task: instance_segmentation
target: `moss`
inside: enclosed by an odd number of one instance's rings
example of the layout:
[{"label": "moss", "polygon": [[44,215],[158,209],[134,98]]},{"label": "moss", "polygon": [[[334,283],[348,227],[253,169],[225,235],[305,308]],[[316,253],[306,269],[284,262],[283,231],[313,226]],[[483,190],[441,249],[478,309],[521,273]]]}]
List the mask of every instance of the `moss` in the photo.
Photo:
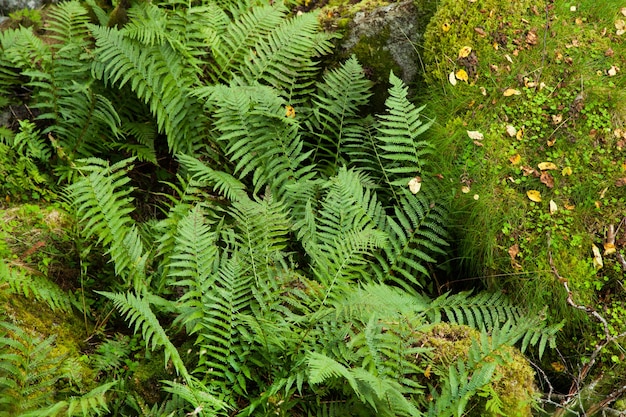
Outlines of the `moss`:
[{"label": "moss", "polygon": [[[492,392],[496,394],[502,403],[501,409],[505,411],[507,416],[516,417],[524,417],[532,415],[531,409],[536,400],[537,392],[534,383],[534,372],[522,354],[513,347],[505,346],[495,351],[493,355],[500,357],[503,362],[497,364],[494,374],[499,378],[494,378],[487,389],[483,390],[486,394]],[[446,323],[441,323],[432,327],[432,329],[423,336],[422,342],[424,347],[433,349],[431,353],[433,362],[440,373],[447,374],[449,365],[454,364],[458,358],[466,358],[473,341],[480,340],[480,332],[467,326],[453,325]],[[495,417],[501,415],[486,407],[488,399],[482,396],[475,396],[466,407],[469,416]],[[497,360],[494,356],[488,360]]]}]

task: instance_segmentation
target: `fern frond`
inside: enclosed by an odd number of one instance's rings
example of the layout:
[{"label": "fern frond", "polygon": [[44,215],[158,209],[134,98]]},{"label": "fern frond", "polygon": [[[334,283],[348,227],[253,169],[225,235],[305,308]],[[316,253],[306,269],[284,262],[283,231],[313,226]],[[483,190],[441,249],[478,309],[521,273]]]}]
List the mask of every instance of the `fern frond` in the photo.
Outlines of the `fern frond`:
[{"label": "fern frond", "polygon": [[192,383],[184,385],[174,381],[163,381],[166,385],[164,390],[182,398],[190,404],[193,408],[192,412],[203,413],[200,415],[207,415],[211,412],[225,411],[231,409],[227,404],[220,400],[210,393],[211,389],[205,386],[197,380],[192,380]]},{"label": "fern frond", "polygon": [[191,152],[201,136],[206,119],[201,110],[202,106],[189,94],[191,86],[197,82],[197,77],[190,75],[185,66],[186,59],[168,43],[148,46],[127,37],[123,31],[91,25],[91,29],[96,39],[96,59],[92,67],[93,76],[120,88],[128,83],[137,97],[147,104],[156,119],[159,130],[167,135],[169,148],[174,152]]},{"label": "fern frond", "polygon": [[[332,166],[341,166],[340,154],[344,148],[344,142],[350,143],[354,141],[363,142],[364,126],[359,115],[359,108],[366,105],[371,94],[370,90],[371,82],[365,78],[363,70],[356,58],[353,56],[340,67],[325,74],[323,82],[318,85],[317,92],[314,96],[312,113],[308,123],[312,138],[308,146],[314,150],[312,157],[315,161],[326,161]],[[345,163],[351,163],[348,159]]]},{"label": "fern frond", "polygon": [[245,357],[247,350],[239,343],[238,328],[241,323],[239,316],[249,309],[254,300],[253,295],[254,282],[252,277],[249,273],[249,267],[240,259],[235,256],[231,258],[223,257],[219,269],[213,280],[214,284],[203,293],[202,301],[204,312],[194,330],[198,335],[197,345],[201,348],[198,368],[193,372],[204,374],[220,381],[222,389],[242,394],[246,391],[246,377],[250,377],[250,372],[245,363]]},{"label": "fern frond", "polygon": [[60,288],[48,279],[35,275],[29,275],[17,268],[12,268],[0,259],[0,291],[4,290],[15,294],[19,294],[28,298],[33,297],[38,300],[45,302],[52,310],[68,312],[72,311],[72,303],[70,297]]},{"label": "fern frond", "polygon": [[213,187],[217,191],[231,201],[238,201],[248,199],[247,193],[245,191],[245,185],[228,173],[211,168],[196,158],[182,154],[180,154],[176,157],[182,166],[191,176],[193,180],[197,181],[203,186]]},{"label": "fern frond", "polygon": [[112,300],[115,306],[126,319],[129,327],[134,327],[134,332],[141,330],[142,337],[146,344],[152,351],[159,347],[164,347],[165,365],[167,367],[169,361],[171,360],[176,372],[183,377],[186,381],[190,381],[190,376],[176,348],[169,339],[165,331],[152,311],[149,302],[143,297],[128,293],[97,292],[100,294]]},{"label": "fern frond", "polygon": [[294,101],[298,94],[302,94],[311,88],[313,76],[318,69],[314,58],[331,52],[332,45],[330,41],[331,35],[319,32],[319,23],[315,14],[307,13],[283,21],[280,26],[274,28],[266,39],[256,44],[248,56],[249,59],[243,61],[240,73],[247,86],[259,83],[271,86],[280,91],[287,100]]},{"label": "fern frond", "polygon": [[215,63],[211,75],[213,82],[229,81],[233,70],[240,66],[245,60],[249,58],[250,50],[254,50],[255,45],[265,39],[283,20],[287,11],[284,5],[277,3],[273,6],[251,7],[248,11],[222,27],[212,46]]},{"label": "fern frond", "polygon": [[61,415],[73,416],[78,415],[86,416],[99,415],[109,412],[106,395],[109,390],[118,383],[114,381],[99,386],[87,393],[79,397],[75,397],[68,400],[59,401],[50,407],[31,411],[26,413],[20,414],[20,417],[55,417]]},{"label": "fern frond", "polygon": [[285,116],[285,101],[279,97],[275,91],[267,87],[227,87],[222,85],[213,87],[210,99],[217,107],[214,113],[216,118],[215,125],[221,133],[218,139],[229,159],[235,163],[234,171],[240,179],[251,173],[256,193],[266,185],[271,185],[273,194],[279,199],[284,192],[286,185],[312,176],[312,166],[303,163],[309,155],[303,152],[303,142],[298,132],[298,126],[294,119]]},{"label": "fern frond", "polygon": [[19,415],[23,412],[47,406],[53,403],[55,392],[54,385],[64,376],[60,371],[60,364],[64,357],[52,355],[53,345],[55,339],[54,335],[42,340],[29,334],[19,327],[7,322],[0,322],[2,333],[0,340],[0,399],[0,415],[9,417]]},{"label": "fern frond", "polygon": [[380,226],[389,236],[389,244],[380,252],[375,255],[377,262],[373,264],[373,269],[380,282],[394,282],[409,291],[417,287],[425,287],[425,280],[429,275],[426,264],[435,262],[434,256],[445,254],[444,248],[449,245],[445,239],[449,236],[443,226],[446,222],[446,212],[442,204],[436,200],[437,196],[427,190],[415,196],[406,189],[397,191],[398,204],[393,207],[393,216],[387,216]]},{"label": "fern frond", "polygon": [[126,186],[131,179],[126,175],[131,166],[133,159],[124,160],[110,166],[106,161],[95,158],[91,158],[81,161],[84,165],[78,169],[83,175],[68,187],[70,199],[77,208],[77,214],[83,227],[83,233],[88,237],[96,237],[98,242],[106,248],[115,266],[115,270],[118,275],[126,276],[132,280],[136,288],[140,288],[144,284],[146,256],[143,245],[134,221],[129,214],[135,209],[131,204],[133,200],[130,196],[132,189]]}]

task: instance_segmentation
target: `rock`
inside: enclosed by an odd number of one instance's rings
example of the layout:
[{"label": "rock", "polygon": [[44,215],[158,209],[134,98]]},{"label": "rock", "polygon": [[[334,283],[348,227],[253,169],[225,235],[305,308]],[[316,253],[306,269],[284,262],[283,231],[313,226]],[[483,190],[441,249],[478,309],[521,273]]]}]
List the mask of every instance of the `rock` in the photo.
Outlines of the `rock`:
[{"label": "rock", "polygon": [[46,4],[50,4],[50,1],[42,0],[4,0],[0,6],[0,15],[6,15],[17,10],[26,9],[26,8],[31,9],[41,8]]}]

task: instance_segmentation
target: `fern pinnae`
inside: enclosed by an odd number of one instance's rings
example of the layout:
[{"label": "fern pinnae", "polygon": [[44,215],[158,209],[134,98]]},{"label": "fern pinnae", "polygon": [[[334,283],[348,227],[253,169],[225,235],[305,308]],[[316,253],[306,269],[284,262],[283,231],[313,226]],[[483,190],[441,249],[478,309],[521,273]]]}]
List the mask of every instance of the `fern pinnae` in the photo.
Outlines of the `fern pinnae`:
[{"label": "fern pinnae", "polygon": [[144,297],[138,296],[131,293],[127,293],[97,292],[100,294],[112,300],[114,304],[121,314],[126,316],[129,327],[134,327],[135,332],[140,330],[147,347],[154,351],[156,347],[164,347],[165,361],[164,367],[168,365],[170,358],[177,373],[183,377],[188,383],[191,377],[187,370],[177,349],[171,342],[165,331],[152,311],[149,304]]}]

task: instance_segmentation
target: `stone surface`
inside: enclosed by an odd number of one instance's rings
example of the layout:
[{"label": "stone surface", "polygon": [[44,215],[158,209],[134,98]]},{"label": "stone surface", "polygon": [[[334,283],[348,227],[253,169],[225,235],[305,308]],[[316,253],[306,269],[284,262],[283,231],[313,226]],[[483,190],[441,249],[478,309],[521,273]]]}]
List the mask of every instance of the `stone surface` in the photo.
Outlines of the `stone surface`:
[{"label": "stone surface", "polygon": [[[399,77],[408,84],[414,81],[419,70],[417,50],[415,45],[419,43],[424,29],[418,27],[417,12],[414,2],[410,0],[379,7],[371,11],[357,12],[354,16],[347,34],[341,44],[342,49],[346,52],[354,51],[361,60],[366,61],[382,58],[382,63],[400,69]],[[359,57],[364,52],[369,52],[370,57]],[[360,42],[366,42],[367,48],[359,47]],[[385,57],[390,57],[393,62],[389,62]]]},{"label": "stone surface", "polygon": [[27,8],[32,9],[39,8],[46,4],[51,2],[42,0],[0,0],[0,15],[7,15],[12,12],[18,10]]}]

